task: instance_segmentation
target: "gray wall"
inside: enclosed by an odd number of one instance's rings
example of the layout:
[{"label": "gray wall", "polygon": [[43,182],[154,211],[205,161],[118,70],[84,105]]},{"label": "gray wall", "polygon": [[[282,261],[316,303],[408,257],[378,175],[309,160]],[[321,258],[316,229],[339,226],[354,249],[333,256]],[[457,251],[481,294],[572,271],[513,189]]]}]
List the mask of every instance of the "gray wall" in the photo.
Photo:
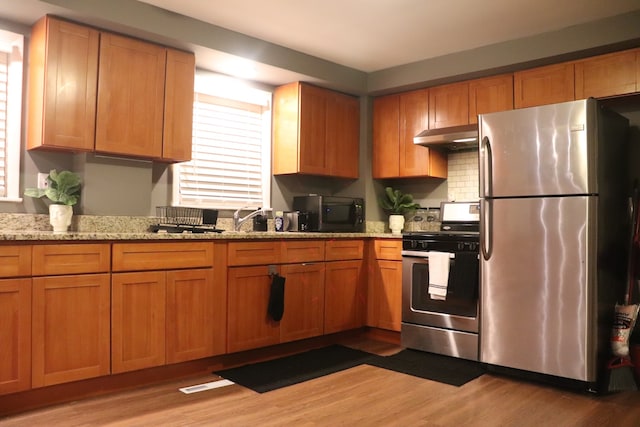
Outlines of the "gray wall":
[{"label": "gray wall", "polygon": [[[166,12],[151,6],[131,0],[42,0],[43,4],[50,4],[62,16],[180,48],[195,49],[197,57],[205,57],[208,48],[240,56],[253,57],[267,65],[287,71],[292,78],[317,83],[330,88],[361,96],[360,180],[350,180],[292,176],[274,177],[272,181],[272,204],[275,209],[288,209],[291,198],[295,194],[317,193],[363,196],[367,199],[366,217],[371,220],[383,219],[384,215],[377,205],[376,199],[385,185],[392,185],[414,194],[417,201],[432,206],[434,200],[447,197],[446,181],[439,179],[419,179],[374,181],[371,177],[371,124],[372,98],[366,94],[379,94],[471,78],[640,45],[640,11],[555,32],[440,57],[368,74],[189,18]],[[75,154],[36,152],[23,152],[21,163],[21,188],[35,186],[37,172],[48,172],[51,168],[72,169],[82,173],[84,183],[80,205],[76,207],[76,213],[98,215],[154,215],[156,206],[169,204],[171,176],[167,165]],[[46,213],[45,202],[26,198],[23,203],[0,203],[0,212]],[[624,103],[617,106],[639,127],[638,106]],[[1,22],[3,8],[11,6],[0,5],[0,23],[28,36],[29,28],[16,22]]]}]

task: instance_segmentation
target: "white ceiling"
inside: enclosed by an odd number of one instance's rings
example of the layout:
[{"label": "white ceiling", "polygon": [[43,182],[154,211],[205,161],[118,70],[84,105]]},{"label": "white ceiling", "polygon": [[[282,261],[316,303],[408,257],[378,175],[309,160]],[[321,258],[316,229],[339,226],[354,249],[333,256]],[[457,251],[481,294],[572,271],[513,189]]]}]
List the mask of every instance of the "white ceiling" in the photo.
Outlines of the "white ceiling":
[{"label": "white ceiling", "polygon": [[394,0],[139,0],[146,3],[314,56],[366,72],[370,72],[505,41],[526,37],[640,9],[640,0]]},{"label": "white ceiling", "polygon": [[[556,30],[640,9],[640,0],[352,0],[138,0],[143,3],[196,19],[361,71],[370,72]],[[0,0],[0,18],[30,26],[44,14],[50,13],[82,20],[82,15],[56,5],[73,4],[79,8],[81,4],[73,0]],[[227,74],[235,74],[226,66],[238,59],[231,54],[198,46],[185,46],[196,51],[198,66]],[[274,85],[296,80],[310,80],[307,76],[265,64],[254,64],[260,81]]]}]

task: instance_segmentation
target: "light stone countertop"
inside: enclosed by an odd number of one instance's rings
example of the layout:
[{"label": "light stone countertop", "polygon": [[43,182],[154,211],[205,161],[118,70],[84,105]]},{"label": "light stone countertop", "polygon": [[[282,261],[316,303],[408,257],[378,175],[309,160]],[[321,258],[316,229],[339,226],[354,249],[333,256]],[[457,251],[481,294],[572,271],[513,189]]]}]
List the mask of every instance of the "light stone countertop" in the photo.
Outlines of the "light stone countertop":
[{"label": "light stone countertop", "polygon": [[[250,224],[245,224],[242,231],[224,231],[220,233],[156,233],[148,231],[150,225],[157,224],[157,218],[151,217],[105,216],[85,215],[74,215],[69,233],[54,233],[49,223],[49,215],[37,214],[22,214],[0,213],[0,241],[110,241],[207,240],[273,239],[296,239],[369,238],[401,238],[401,235],[393,235],[385,229],[385,222],[367,222],[365,233],[276,232],[274,231],[260,232],[249,231]],[[220,229],[227,230],[234,228],[231,218],[221,218],[215,226]],[[273,224],[269,223],[269,229],[273,231]]]},{"label": "light stone countertop", "polygon": [[221,233],[163,233],[141,232],[79,232],[55,233],[51,231],[22,231],[0,230],[0,241],[112,241],[135,240],[227,240],[260,239],[325,239],[348,238],[401,238],[401,236],[388,233],[336,233],[302,232],[263,232],[225,231]]}]

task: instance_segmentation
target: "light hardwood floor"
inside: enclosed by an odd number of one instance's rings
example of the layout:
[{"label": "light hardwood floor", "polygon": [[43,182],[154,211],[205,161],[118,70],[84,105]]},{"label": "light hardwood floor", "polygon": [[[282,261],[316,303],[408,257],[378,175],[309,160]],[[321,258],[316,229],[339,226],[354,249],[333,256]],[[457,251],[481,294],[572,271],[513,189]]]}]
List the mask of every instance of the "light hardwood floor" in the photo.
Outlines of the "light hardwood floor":
[{"label": "light hardwood floor", "polygon": [[[486,374],[460,387],[456,387],[366,365],[360,366],[292,386],[261,394],[236,385],[190,394],[182,394],[178,388],[216,380],[215,376],[201,376],[36,410],[0,420],[0,426],[316,426],[477,426],[482,427],[505,426],[523,427],[530,426],[608,426],[633,427],[640,426],[640,392],[627,392],[598,396],[577,393],[508,377]],[[381,354],[391,354],[400,349],[393,345],[360,339],[348,345]]]}]

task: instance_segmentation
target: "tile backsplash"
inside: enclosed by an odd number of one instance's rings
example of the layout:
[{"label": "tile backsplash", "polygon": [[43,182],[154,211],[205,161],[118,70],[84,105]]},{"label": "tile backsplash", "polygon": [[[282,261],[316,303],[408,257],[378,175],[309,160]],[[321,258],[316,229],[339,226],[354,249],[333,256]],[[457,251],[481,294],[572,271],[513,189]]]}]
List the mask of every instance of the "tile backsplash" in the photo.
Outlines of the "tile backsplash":
[{"label": "tile backsplash", "polygon": [[448,177],[447,181],[448,187],[448,197],[449,201],[474,201],[479,199],[479,183],[478,150],[464,150],[466,151],[450,152],[448,155]]}]

